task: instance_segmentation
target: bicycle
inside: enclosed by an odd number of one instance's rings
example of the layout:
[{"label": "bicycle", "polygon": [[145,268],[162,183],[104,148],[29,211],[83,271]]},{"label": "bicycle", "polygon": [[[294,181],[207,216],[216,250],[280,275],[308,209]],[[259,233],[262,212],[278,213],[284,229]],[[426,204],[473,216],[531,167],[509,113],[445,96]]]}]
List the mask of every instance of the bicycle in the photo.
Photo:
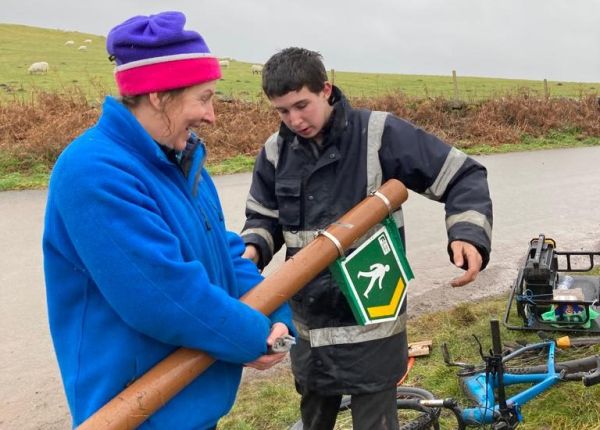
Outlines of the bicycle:
[{"label": "bicycle", "polygon": [[[493,430],[511,430],[516,428],[522,420],[521,407],[559,382],[582,380],[586,388],[600,382],[600,355],[595,355],[563,362],[555,362],[556,343],[551,339],[519,347],[503,356],[498,320],[491,320],[492,349],[489,355],[484,355],[482,346],[478,339],[480,354],[484,361],[484,365],[474,365],[452,361],[446,347],[441,348],[447,365],[460,367],[458,374],[460,385],[467,397],[475,402],[475,406],[461,407],[457,401],[451,398],[439,399],[427,390],[411,387],[397,386],[397,407],[400,414],[412,410],[415,415],[408,416],[402,415],[399,419],[401,430],[411,430],[440,429],[440,416],[443,410],[449,411],[459,430],[474,427],[490,426]],[[533,352],[545,351],[545,365],[511,366],[510,362]],[[351,408],[351,398],[344,397],[337,420],[346,421],[348,413]],[[534,384],[507,398],[505,389],[510,386],[527,383]],[[300,420],[290,430],[302,430],[302,425]],[[352,428],[339,426],[340,429]]]},{"label": "bicycle", "polygon": [[[556,344],[552,339],[520,347],[507,355],[503,355],[498,320],[491,320],[492,350],[490,355],[485,356],[480,343],[480,354],[486,363],[484,368],[453,362],[450,358],[446,348],[442,348],[446,364],[459,366],[463,369],[458,374],[461,387],[466,395],[477,404],[472,407],[456,409],[460,412],[459,429],[489,425],[494,429],[515,429],[523,419],[521,412],[521,407],[559,382],[580,381],[587,387],[600,383],[600,356],[596,355],[563,362],[555,362]],[[529,353],[546,351],[545,365],[510,367],[510,362]],[[529,387],[519,391],[507,398],[505,388],[519,384],[534,384]],[[442,400],[441,407],[455,407],[452,403],[445,405]]]}]

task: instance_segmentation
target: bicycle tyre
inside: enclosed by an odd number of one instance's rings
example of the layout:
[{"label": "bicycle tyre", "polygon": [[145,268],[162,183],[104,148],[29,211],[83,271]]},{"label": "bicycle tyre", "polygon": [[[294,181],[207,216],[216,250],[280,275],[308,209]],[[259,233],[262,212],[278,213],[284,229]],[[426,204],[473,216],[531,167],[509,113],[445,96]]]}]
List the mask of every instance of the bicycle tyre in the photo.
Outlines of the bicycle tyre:
[{"label": "bicycle tyre", "polygon": [[[418,410],[416,416],[411,418],[409,422],[401,423],[400,430],[425,430],[433,428],[437,428],[437,419],[440,412],[438,409],[426,408],[422,408],[422,410]],[[398,410],[407,410],[405,399],[431,400],[435,398],[433,394],[426,390],[414,387],[399,386],[397,389],[397,406]],[[338,417],[335,428],[339,430],[351,429],[351,427],[343,427],[351,423],[351,396],[344,396],[339,407]],[[289,430],[303,430],[302,420],[298,420]]]},{"label": "bicycle tyre", "polygon": [[[555,371],[559,373],[564,370],[566,378],[569,374],[589,371],[597,368],[597,355],[596,355],[555,363]],[[517,366],[515,367],[507,366],[504,372],[516,374],[522,374],[545,373],[547,370],[547,365],[541,364],[543,365],[525,366]]]},{"label": "bicycle tyre", "polygon": [[[597,360],[598,354],[588,356],[569,360],[555,361],[555,372],[559,373],[564,371],[565,375],[574,374],[581,372],[586,372],[597,368]],[[503,361],[506,373],[522,374],[547,373],[547,364],[517,364],[511,365],[511,361],[517,356],[510,358],[504,357]],[[480,365],[467,369],[462,369],[457,373],[460,379],[485,371],[485,367]]]},{"label": "bicycle tyre", "polygon": [[[416,430],[439,429],[438,420],[440,413],[440,409],[432,408],[425,408],[419,410],[420,414],[406,423],[400,425],[399,430]],[[406,409],[405,403],[402,399],[408,399],[431,400],[436,397],[430,392],[426,390],[414,387],[399,386],[397,389],[397,410]]]}]

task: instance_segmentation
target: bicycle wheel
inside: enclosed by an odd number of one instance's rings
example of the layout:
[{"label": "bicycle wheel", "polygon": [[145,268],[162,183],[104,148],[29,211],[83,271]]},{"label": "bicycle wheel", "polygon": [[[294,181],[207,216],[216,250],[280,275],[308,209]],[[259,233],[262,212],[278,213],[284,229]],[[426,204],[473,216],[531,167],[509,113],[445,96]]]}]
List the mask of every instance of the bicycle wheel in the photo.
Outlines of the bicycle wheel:
[{"label": "bicycle wheel", "polygon": [[[598,364],[599,356],[595,355],[577,359],[560,362],[555,363],[555,371],[558,373],[563,372],[563,380],[580,380],[585,373],[594,370],[598,371]],[[517,374],[524,374],[543,373],[547,372],[547,365],[536,365],[534,366],[523,366],[515,367],[509,366],[504,370],[508,373]]]},{"label": "bicycle wheel", "polygon": [[[423,389],[412,387],[398,386],[396,400],[398,421],[400,430],[422,430],[431,429],[435,430],[448,429],[465,430],[466,426],[462,416],[462,410],[455,400],[450,398],[442,399],[437,398],[431,393]],[[351,396],[344,396],[340,405],[335,430],[345,430],[352,429],[351,404]],[[298,420],[289,430],[303,430],[302,420]]]}]

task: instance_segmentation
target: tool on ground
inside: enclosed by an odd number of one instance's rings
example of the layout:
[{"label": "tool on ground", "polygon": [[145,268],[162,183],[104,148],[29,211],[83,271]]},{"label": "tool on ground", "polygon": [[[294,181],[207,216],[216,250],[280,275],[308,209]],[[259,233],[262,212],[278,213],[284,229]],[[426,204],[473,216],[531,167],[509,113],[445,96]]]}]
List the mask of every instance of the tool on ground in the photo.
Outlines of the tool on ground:
[{"label": "tool on ground", "polygon": [[403,384],[412,368],[413,368],[416,357],[426,356],[430,354],[432,346],[432,340],[424,340],[426,341],[413,342],[408,344],[408,356],[407,369],[405,373],[402,377],[397,384],[398,386]]},{"label": "tool on ground", "polygon": [[563,336],[555,340],[557,347],[562,349],[566,349],[572,347],[588,346],[600,344],[600,337],[577,337]]}]

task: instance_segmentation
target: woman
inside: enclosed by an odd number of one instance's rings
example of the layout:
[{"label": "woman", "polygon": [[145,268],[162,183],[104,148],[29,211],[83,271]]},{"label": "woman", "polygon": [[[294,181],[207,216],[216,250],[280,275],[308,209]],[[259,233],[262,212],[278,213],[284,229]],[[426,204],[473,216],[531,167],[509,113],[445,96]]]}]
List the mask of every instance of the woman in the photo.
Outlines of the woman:
[{"label": "woman", "polygon": [[140,376],[180,346],[206,351],[218,361],[144,423],[144,428],[213,429],[219,418],[228,412],[235,399],[243,363],[263,370],[282,360],[283,354],[266,355],[267,346],[291,327],[289,308],[283,306],[268,318],[239,301],[239,297],[263,279],[252,262],[241,257],[245,247],[238,236],[225,230],[221,206],[213,183],[203,166],[205,146],[190,130],[215,121],[212,100],[220,73],[218,62],[197,32],[184,30],[185,16],[178,12],[166,12],[151,16],[137,16],[112,29],[107,38],[107,50],[117,65],[115,75],[121,99],[107,97],[98,123],[72,142],[57,161],[50,180],[43,245],[50,329],[75,427]]}]

